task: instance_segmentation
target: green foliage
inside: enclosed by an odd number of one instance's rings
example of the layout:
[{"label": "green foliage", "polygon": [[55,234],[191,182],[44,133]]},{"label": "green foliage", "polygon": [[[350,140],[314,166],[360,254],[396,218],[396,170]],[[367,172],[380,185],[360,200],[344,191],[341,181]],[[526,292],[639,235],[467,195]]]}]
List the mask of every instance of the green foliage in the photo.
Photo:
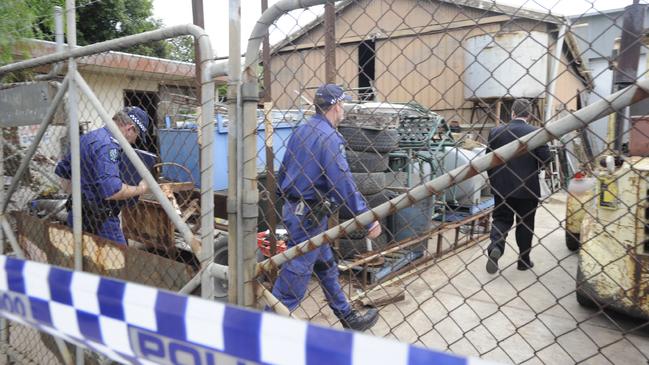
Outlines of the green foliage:
[{"label": "green foliage", "polygon": [[[77,29],[78,33],[77,40],[79,45],[85,45],[157,29],[161,26],[161,21],[152,18],[153,5],[151,0],[78,0],[77,5]],[[169,47],[167,43],[161,41],[144,44],[124,50],[127,52],[150,56],[166,58],[169,53]]]},{"label": "green foliage", "polygon": [[[13,54],[16,50],[18,41],[22,38],[27,37],[32,37],[34,34],[32,27],[29,25],[34,22],[35,16],[25,1],[21,0],[4,0],[0,2],[0,64],[5,64],[9,62],[13,59]],[[25,50],[18,50],[20,52],[24,54]]]},{"label": "green foliage", "polygon": [[[86,45],[112,39],[157,29],[162,26],[162,21],[152,18],[153,10],[152,0],[76,0],[77,28],[77,45]],[[8,63],[17,55],[12,53],[21,38],[35,38],[49,40],[54,40],[53,6],[65,7],[65,0],[0,0],[0,63]],[[172,43],[165,41],[157,41],[122,50],[127,52],[156,57],[166,58],[178,53]]]},{"label": "green foliage", "polygon": [[228,85],[226,84],[222,84],[217,86],[217,89],[218,101],[223,102],[227,101],[227,97]]},{"label": "green foliage", "polygon": [[183,37],[178,37],[168,40],[170,48],[169,58],[176,60],[187,62],[194,62],[195,57],[194,44],[194,38],[190,36]]}]

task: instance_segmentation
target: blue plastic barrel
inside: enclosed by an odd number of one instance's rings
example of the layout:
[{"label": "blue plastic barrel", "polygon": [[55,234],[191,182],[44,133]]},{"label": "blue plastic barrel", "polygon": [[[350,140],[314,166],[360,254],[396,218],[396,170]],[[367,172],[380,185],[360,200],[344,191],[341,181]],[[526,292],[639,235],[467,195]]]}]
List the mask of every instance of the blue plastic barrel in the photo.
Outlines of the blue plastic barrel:
[{"label": "blue plastic barrel", "polygon": [[[162,167],[162,176],[171,181],[188,181],[193,180],[196,188],[200,188],[200,168],[199,161],[200,149],[199,149],[197,128],[166,128],[159,130],[160,146],[160,153],[162,162],[171,162],[181,165],[190,170],[191,174],[191,179],[182,168],[166,165]],[[228,177],[227,171],[228,141],[228,123],[227,116],[217,113],[216,120],[215,137],[213,155],[214,172],[213,185],[214,190],[226,190]],[[291,121],[285,121],[288,112],[280,111],[273,111],[273,136],[274,170],[278,170],[285,152],[285,147],[293,130],[303,119],[298,120],[294,116]],[[265,129],[262,116],[259,120],[257,131],[257,168],[258,172],[266,171],[265,134]],[[291,111],[292,115],[296,115],[296,111]]]}]

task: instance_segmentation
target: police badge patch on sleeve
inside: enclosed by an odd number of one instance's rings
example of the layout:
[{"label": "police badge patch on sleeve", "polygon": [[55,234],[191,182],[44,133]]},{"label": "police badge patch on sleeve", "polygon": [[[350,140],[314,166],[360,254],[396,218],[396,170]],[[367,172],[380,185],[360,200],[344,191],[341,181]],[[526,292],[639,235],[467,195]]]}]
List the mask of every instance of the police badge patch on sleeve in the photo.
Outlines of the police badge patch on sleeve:
[{"label": "police badge patch on sleeve", "polygon": [[345,171],[348,170],[348,166],[345,147],[343,144],[340,144],[339,150],[339,154],[335,157],[335,160],[338,166],[341,171]]},{"label": "police badge patch on sleeve", "polygon": [[112,162],[117,162],[119,158],[119,152],[117,148],[111,148],[109,152],[109,157]]}]

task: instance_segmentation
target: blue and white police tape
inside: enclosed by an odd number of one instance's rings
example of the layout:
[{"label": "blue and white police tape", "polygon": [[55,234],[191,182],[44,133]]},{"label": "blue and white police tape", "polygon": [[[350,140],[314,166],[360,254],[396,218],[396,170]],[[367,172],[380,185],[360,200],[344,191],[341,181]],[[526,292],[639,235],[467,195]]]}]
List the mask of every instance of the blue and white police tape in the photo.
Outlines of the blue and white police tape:
[{"label": "blue and white police tape", "polygon": [[455,356],[363,334],[323,327],[269,313],[259,312],[194,297],[180,295],[155,288],[61,268],[45,264],[0,256],[0,315],[103,354],[116,361],[135,364],[199,364],[214,365],[226,363],[249,364],[383,364],[403,365],[430,364],[487,364],[482,360]]}]

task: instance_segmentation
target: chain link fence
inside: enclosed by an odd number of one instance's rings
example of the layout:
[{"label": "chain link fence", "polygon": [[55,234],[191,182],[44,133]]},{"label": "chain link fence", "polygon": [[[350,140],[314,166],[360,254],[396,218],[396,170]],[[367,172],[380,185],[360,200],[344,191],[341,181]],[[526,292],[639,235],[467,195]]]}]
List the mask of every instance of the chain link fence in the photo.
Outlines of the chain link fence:
[{"label": "chain link fence", "polygon": [[[646,5],[562,18],[551,8],[532,10],[485,1],[347,1],[291,12],[269,26],[272,44],[259,67],[265,77],[252,80],[262,88],[252,127],[231,120],[234,101],[214,107],[213,180],[204,179],[200,117],[205,113],[194,64],[139,56],[114,50],[77,58],[79,73],[151,171],[179,217],[198,236],[205,221],[215,224],[214,247],[207,256],[185,236],[151,192],[142,194],[141,178],[107,130],[91,98],[83,93],[74,107],[64,97],[33,156],[28,155],[45,113],[34,94],[51,100],[70,83],[60,76],[36,83],[34,75],[48,73],[53,65],[39,66],[21,75],[25,82],[2,85],[3,98],[21,99],[42,117],[27,123],[23,115],[5,115],[2,143],[5,188],[11,186],[26,154],[30,162],[7,202],[18,244],[28,259],[74,268],[74,234],[68,226],[70,205],[60,176],[71,178],[70,170],[59,166],[69,151],[67,117],[73,107],[80,122],[82,176],[96,175],[101,184],[82,179],[83,270],[167,289],[199,292],[193,282],[206,262],[249,264],[245,249],[256,253],[253,304],[331,327],[367,328],[372,334],[435,349],[507,363],[639,363],[648,361],[646,284],[647,258],[647,101],[627,107],[624,95],[604,101],[614,111],[590,114],[577,112],[644,78],[649,60],[645,43]],[[15,323],[5,327],[3,352],[19,363],[65,363],[52,338]],[[577,122],[581,127],[527,153],[529,138],[507,152],[500,151],[485,164],[490,152],[531,132],[527,126],[543,127]],[[214,217],[200,214],[206,198],[198,189],[207,181],[213,186]],[[212,298],[243,297],[238,287],[217,284]],[[226,211],[227,190],[238,192],[236,214]],[[326,82],[341,85],[350,101],[331,88],[316,96],[317,89]],[[34,55],[53,53],[52,42],[35,42]],[[257,219],[253,240],[244,224],[231,218]],[[129,192],[109,184],[115,176],[132,188]],[[238,130],[237,150],[227,147]],[[529,109],[515,106],[520,98],[529,101]],[[232,252],[236,239],[244,252]],[[237,187],[229,186],[236,170]],[[103,225],[108,218],[117,228]],[[645,98],[638,90],[635,101]]]},{"label": "chain link fence", "polygon": [[[117,46],[110,51],[77,58],[77,103],[73,105],[68,92],[75,73],[60,73],[62,68],[50,63],[6,77],[21,81],[2,85],[3,115],[3,144],[4,184],[8,191],[7,209],[18,246],[11,249],[7,253],[69,268],[76,268],[75,239],[71,227],[73,219],[71,188],[73,164],[68,129],[68,115],[76,113],[79,123],[82,212],[82,266],[84,271],[174,291],[184,290],[200,295],[200,285],[187,285],[214,256],[202,260],[200,240],[188,241],[179,231],[150,186],[140,174],[103,118],[101,113],[108,113],[121,135],[130,143],[183,223],[199,238],[201,165],[197,158],[201,150],[200,127],[202,114],[199,83],[195,63],[141,56],[121,51]],[[11,324],[3,327],[3,352],[19,363],[69,363],[59,350],[63,343],[54,341],[50,336],[12,322],[4,322]],[[54,42],[31,41],[30,48],[34,57],[54,52]],[[227,251],[227,237],[222,229],[215,232],[216,252]],[[86,363],[100,363],[102,358],[88,353]],[[226,298],[223,287],[216,297]],[[226,256],[219,258],[221,264],[228,264]],[[98,109],[94,99],[98,100],[104,111]],[[82,88],[85,83],[92,95]],[[48,106],[53,117],[48,119]]]},{"label": "chain link fence", "polygon": [[[564,18],[551,8],[535,10],[485,1],[342,1],[331,7],[332,23],[322,8],[291,12],[269,28],[276,41],[264,61],[264,73],[270,73],[270,82],[263,83],[266,108],[285,115],[259,120],[257,134],[268,138],[257,146],[260,198],[269,203],[260,213],[259,255],[281,254],[261,267],[258,283],[273,293],[280,303],[264,294],[264,302],[281,311],[290,310],[293,316],[329,326],[355,328],[346,315],[346,301],[371,323],[372,308],[378,308],[378,320],[369,333],[424,346],[507,363],[645,363],[648,359],[646,287],[646,126],[647,105],[644,101],[596,120],[579,118],[588,124],[528,153],[506,162],[423,199],[399,195],[473,161],[531,131],[519,119],[537,128],[575,113],[644,77],[647,68],[646,5],[604,12],[592,8],[588,13]],[[355,201],[357,191],[370,209],[395,199],[373,212],[382,233],[372,239],[369,225],[339,236],[331,228],[364,212],[364,206]],[[353,100],[334,103],[335,112],[319,111],[317,88],[326,82],[340,85]],[[514,105],[517,98],[529,101],[529,119]],[[397,210],[398,199],[410,200],[413,205]],[[283,32],[287,23],[299,24],[298,31]],[[298,252],[285,250],[310,239]],[[333,133],[323,116],[338,129]],[[282,133],[282,128],[292,129],[290,137]]]}]

